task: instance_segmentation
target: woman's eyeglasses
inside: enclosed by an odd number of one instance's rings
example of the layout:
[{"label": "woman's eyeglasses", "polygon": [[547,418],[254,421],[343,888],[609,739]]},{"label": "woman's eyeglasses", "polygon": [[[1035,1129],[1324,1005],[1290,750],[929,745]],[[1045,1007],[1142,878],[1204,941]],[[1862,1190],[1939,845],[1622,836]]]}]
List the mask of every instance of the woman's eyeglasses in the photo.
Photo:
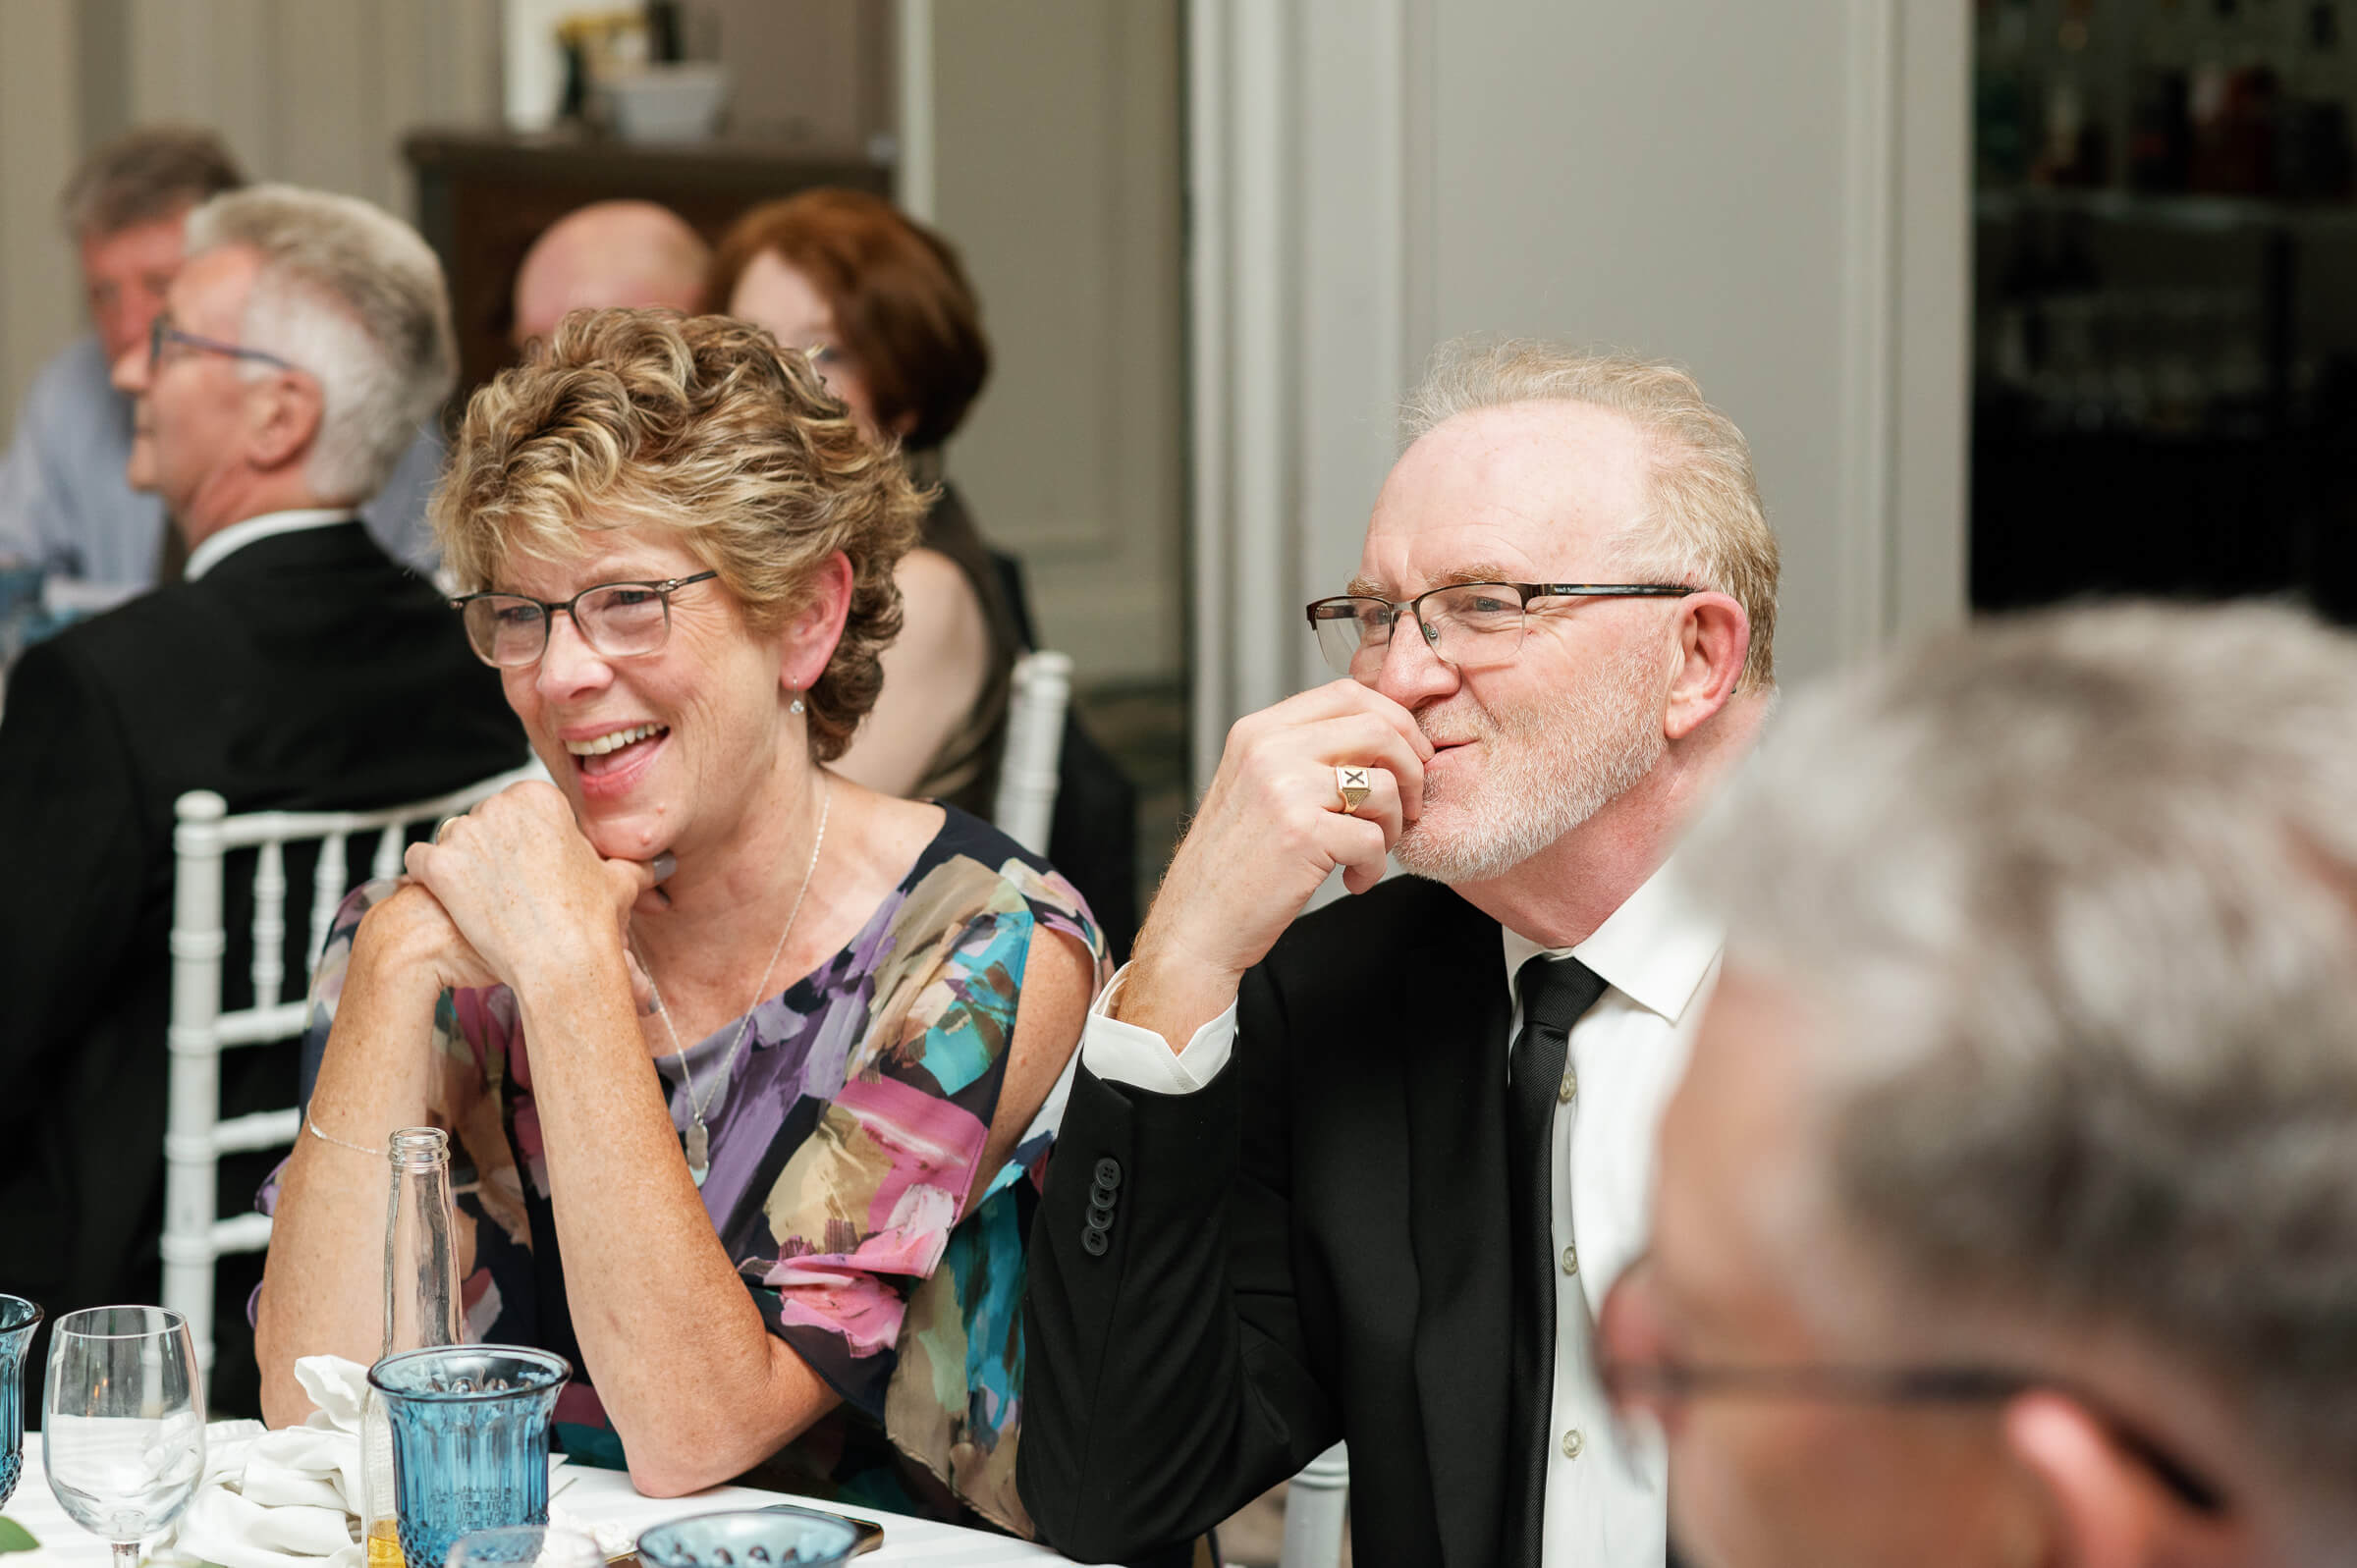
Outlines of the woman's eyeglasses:
[{"label": "woman's eyeglasses", "polygon": [[681,588],[714,578],[718,573],[707,570],[690,575],[656,581],[624,581],[590,586],[567,601],[549,602],[519,595],[489,592],[466,595],[449,601],[460,613],[471,648],[486,663],[499,668],[521,668],[535,664],[545,652],[556,613],[569,614],[584,642],[606,659],[641,657],[660,651],[669,637],[671,595]]}]

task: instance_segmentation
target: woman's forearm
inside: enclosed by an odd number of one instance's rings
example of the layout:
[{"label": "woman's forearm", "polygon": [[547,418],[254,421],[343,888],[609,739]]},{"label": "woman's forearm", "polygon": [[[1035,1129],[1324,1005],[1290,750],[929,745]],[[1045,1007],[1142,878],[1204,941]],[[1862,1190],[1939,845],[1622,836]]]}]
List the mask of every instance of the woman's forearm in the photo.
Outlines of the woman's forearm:
[{"label": "woman's forearm", "polygon": [[302,1133],[283,1173],[257,1312],[256,1338],[265,1418],[273,1427],[300,1423],[313,1407],[293,1375],[300,1356],[332,1352],[365,1364],[375,1360],[382,1343],[382,1275],[388,1167],[383,1153],[393,1130],[425,1122],[437,1064],[432,1043],[437,988],[374,942],[362,926],[307,1113],[311,1124],[333,1141]]},{"label": "woman's forearm", "polygon": [[836,1404],[837,1396],[790,1348],[770,1334],[722,1246],[685,1167],[634,1010],[628,976],[618,951],[558,960],[517,990],[525,1035],[533,1044],[533,1081],[573,1325],[591,1381],[628,1453],[633,1483],[650,1495],[678,1494],[730,1479],[769,1455]]}]

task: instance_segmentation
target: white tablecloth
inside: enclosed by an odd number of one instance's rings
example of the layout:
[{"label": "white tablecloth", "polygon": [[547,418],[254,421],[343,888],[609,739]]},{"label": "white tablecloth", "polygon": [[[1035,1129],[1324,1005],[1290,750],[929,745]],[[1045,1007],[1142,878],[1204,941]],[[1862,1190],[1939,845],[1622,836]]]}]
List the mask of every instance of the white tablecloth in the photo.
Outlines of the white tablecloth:
[{"label": "white tablecloth", "polygon": [[[1060,1564],[1069,1561],[1046,1548],[1003,1537],[892,1514],[880,1514],[822,1501],[814,1506],[882,1523],[886,1533],[883,1544],[873,1553],[853,1560],[861,1568],[890,1568],[902,1564],[923,1564],[930,1568],[992,1568],[1005,1564]],[[624,1472],[581,1467],[572,1471],[577,1477],[557,1499],[557,1508],[572,1518],[592,1523],[619,1522],[633,1534],[667,1520],[725,1509],[759,1507],[795,1498],[748,1487],[719,1487],[683,1498],[655,1499],[637,1494]],[[24,1470],[15,1493],[0,1511],[27,1528],[41,1543],[39,1551],[0,1556],[0,1568],[107,1568],[110,1547],[70,1520],[51,1493],[41,1460],[39,1433],[26,1434]]]}]

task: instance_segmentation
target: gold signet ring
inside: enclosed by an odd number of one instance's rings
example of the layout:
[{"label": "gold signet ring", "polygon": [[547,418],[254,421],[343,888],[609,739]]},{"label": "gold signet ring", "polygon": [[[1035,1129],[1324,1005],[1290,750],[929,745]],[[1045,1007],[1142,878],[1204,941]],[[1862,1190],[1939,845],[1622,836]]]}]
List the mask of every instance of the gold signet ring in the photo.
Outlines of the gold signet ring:
[{"label": "gold signet ring", "polygon": [[1370,770],[1363,766],[1338,766],[1335,770],[1337,788],[1343,803],[1342,809],[1344,814],[1353,814],[1372,791]]}]

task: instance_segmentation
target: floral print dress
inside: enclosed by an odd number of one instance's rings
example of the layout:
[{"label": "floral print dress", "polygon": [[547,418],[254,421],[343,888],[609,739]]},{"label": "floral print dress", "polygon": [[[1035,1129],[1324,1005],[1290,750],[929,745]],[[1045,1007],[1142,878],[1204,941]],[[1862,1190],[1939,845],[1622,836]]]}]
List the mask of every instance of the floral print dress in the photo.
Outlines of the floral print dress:
[{"label": "floral print dress", "polygon": [[[685,1052],[711,1140],[702,1203],[764,1320],[844,1401],[746,1479],[785,1489],[1031,1534],[1014,1480],[1023,1351],[1020,1312],[1025,1241],[1049,1147],[1058,1096],[967,1206],[997,1104],[1027,958],[1041,932],[1063,934],[1093,952],[1103,984],[1105,948],[1080,895],[1043,863],[971,815],[947,807],[944,826],[853,940],[818,968],[753,1008],[732,1073],[721,1075],[743,1019],[733,1019]],[[557,1408],[557,1440],[576,1459],[620,1467],[625,1456],[587,1377],[570,1322],[526,1046],[513,994],[503,987],[444,994],[435,1035],[444,1061],[435,1118],[453,1131],[464,1300],[469,1338],[540,1346],[569,1356],[576,1370]],[[360,914],[394,886],[383,882],[357,892],[340,912],[314,978],[304,1095],[322,1053]],[[691,1113],[677,1057],[658,1060],[675,1123],[685,1133]]]}]

